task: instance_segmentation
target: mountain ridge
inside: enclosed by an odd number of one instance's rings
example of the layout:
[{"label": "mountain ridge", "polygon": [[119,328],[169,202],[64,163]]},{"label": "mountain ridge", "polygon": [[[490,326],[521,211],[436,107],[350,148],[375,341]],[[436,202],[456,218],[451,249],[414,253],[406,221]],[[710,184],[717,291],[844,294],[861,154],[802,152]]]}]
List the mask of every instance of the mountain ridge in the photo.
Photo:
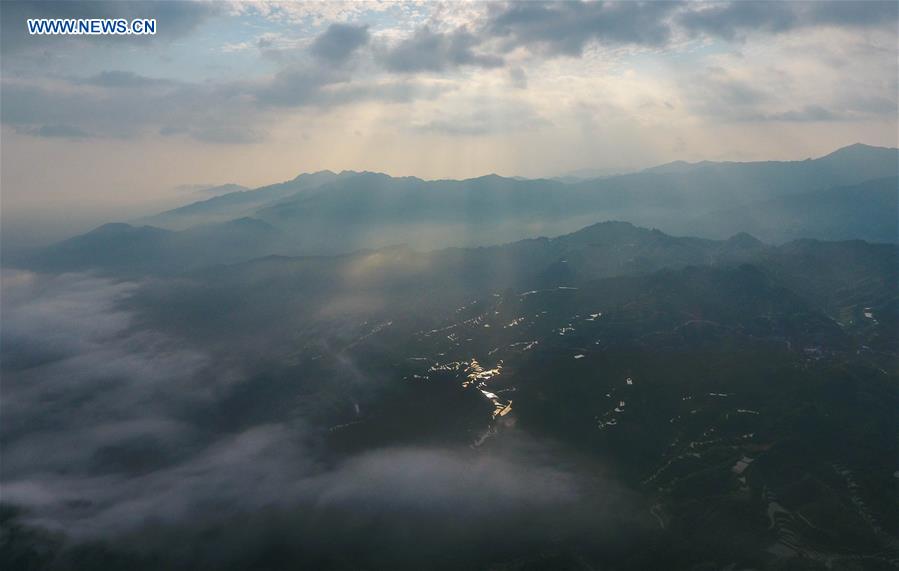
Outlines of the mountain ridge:
[{"label": "mountain ridge", "polygon": [[207,209],[212,209],[223,204],[245,204],[249,206],[257,206],[266,200],[284,200],[299,192],[329,183],[354,177],[371,175],[375,178],[434,185],[451,182],[473,184],[477,183],[500,182],[511,184],[518,182],[529,182],[558,183],[576,185],[588,185],[601,181],[605,183],[623,178],[644,175],[681,175],[709,168],[745,168],[763,165],[795,165],[810,162],[830,163],[847,158],[856,159],[872,154],[899,153],[899,149],[873,146],[855,143],[814,159],[807,159],[803,161],[749,161],[745,162],[729,161],[718,162],[706,161],[691,163],[684,161],[676,161],[630,173],[566,182],[548,178],[522,179],[518,177],[505,177],[492,173],[464,179],[424,179],[413,176],[392,176],[382,172],[345,170],[338,173],[327,170],[300,174],[293,179],[252,189],[225,194],[199,201],[152,216],[141,219],[163,225],[175,223],[172,219]]},{"label": "mountain ridge", "polygon": [[131,227],[106,225],[80,236],[55,244],[24,259],[24,263],[40,267],[167,266],[170,270],[271,255],[329,255],[407,243],[422,251],[504,244],[539,235],[566,235],[600,220],[621,220],[675,235],[718,240],[745,232],[765,243],[781,243],[805,237],[833,240],[859,239],[893,243],[899,241],[895,213],[899,207],[899,150],[854,144],[814,160],[787,162],[737,163],[702,163],[698,166],[679,166],[671,172],[643,172],[571,184],[543,179],[519,180],[492,174],[471,179],[428,181],[415,177],[395,178],[383,173],[350,171],[303,174],[287,182],[216,197],[138,221]]}]

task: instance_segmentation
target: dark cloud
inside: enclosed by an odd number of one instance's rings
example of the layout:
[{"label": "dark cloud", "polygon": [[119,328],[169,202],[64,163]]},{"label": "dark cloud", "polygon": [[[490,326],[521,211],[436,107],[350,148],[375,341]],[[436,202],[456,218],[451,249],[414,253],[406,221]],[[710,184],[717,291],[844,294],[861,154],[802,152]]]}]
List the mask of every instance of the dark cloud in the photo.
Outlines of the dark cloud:
[{"label": "dark cloud", "polygon": [[700,34],[730,40],[740,39],[749,33],[783,33],[800,27],[823,26],[857,27],[897,26],[897,4],[893,2],[853,2],[849,1],[817,2],[789,2],[746,0],[733,2],[702,3],[660,2],[519,2],[493,6],[481,36],[483,40],[501,38],[503,51],[520,47],[550,55],[580,56],[589,43],[614,46],[625,45],[656,47],[668,45],[679,28],[693,35]]},{"label": "dark cloud", "polygon": [[377,81],[353,80],[350,74],[339,69],[298,65],[283,69],[270,81],[255,87],[253,93],[255,100],[264,107],[329,108],[365,101],[398,102],[407,102],[417,99],[431,99],[443,93],[445,89],[426,85],[412,79]]},{"label": "dark cloud", "polygon": [[368,26],[363,25],[359,26],[346,24],[332,24],[320,35],[314,40],[310,48],[311,53],[316,57],[324,61],[335,64],[343,63],[357,50],[367,44],[370,38]]},{"label": "dark cloud", "polygon": [[[223,9],[220,4],[175,2],[123,3],[101,2],[2,3],[5,62],[16,62],[18,73],[4,73],[1,120],[19,132],[44,137],[88,138],[93,137],[131,138],[150,133],[186,137],[213,143],[251,143],[263,140],[281,107],[328,109],[361,101],[403,102],[440,96],[442,89],[415,80],[414,73],[447,72],[461,68],[496,68],[504,66],[511,50],[525,50],[538,57],[577,56],[589,45],[665,47],[680,32],[736,40],[750,33],[781,33],[804,26],[869,26],[896,25],[897,4],[890,2],[860,2],[787,3],[746,1],[708,4],[661,2],[525,2],[490,5],[485,21],[445,32],[423,27],[397,42],[372,44],[367,25],[332,24],[305,50],[276,49],[268,35],[259,40],[264,54],[274,54],[277,72],[271,77],[220,83],[197,83],[146,77],[127,70],[108,70],[86,78],[38,78],[33,60],[5,46],[20,40],[34,48],[31,55],[53,53],[34,38],[22,38],[24,18],[41,16],[64,17],[157,17],[162,40],[183,37]],[[686,104],[708,116],[797,120],[827,120],[827,116],[871,115],[876,108],[893,115],[894,101],[872,96],[866,112],[861,104],[841,112],[801,101],[788,111],[760,109],[766,94],[754,85],[724,77],[709,77],[684,89],[696,97]],[[381,74],[357,76],[341,65],[369,45]],[[493,131],[493,127],[435,119],[419,129],[456,134]],[[512,87],[527,87],[527,75],[521,67],[507,70]],[[534,122],[503,120],[492,123],[530,129]],[[75,41],[71,38],[56,38],[52,41]]]},{"label": "dark cloud", "polygon": [[296,64],[283,67],[273,78],[261,81],[239,81],[217,84],[201,84],[151,78],[124,71],[106,71],[85,79],[58,78],[52,81],[37,81],[29,79],[11,79],[2,81],[3,104],[0,110],[0,120],[20,132],[38,136],[75,137],[135,138],[151,132],[171,136],[184,136],[205,142],[229,144],[253,143],[264,139],[278,107],[327,109],[362,101],[402,102],[439,96],[445,89],[423,84],[413,79],[396,79],[385,81],[353,80],[350,74],[335,67]]},{"label": "dark cloud", "polygon": [[625,2],[617,3],[576,1],[555,3],[537,2],[512,3],[493,10],[487,28],[491,35],[504,39],[507,49],[521,46],[552,55],[579,56],[589,42],[611,45],[635,45],[658,46],[665,45],[671,37],[671,28],[668,21],[671,14],[679,5],[674,2]]},{"label": "dark cloud", "polygon": [[[174,40],[186,36],[208,19],[223,12],[225,5],[216,2],[170,1],[127,2],[107,1],[21,1],[13,0],[0,3],[0,45],[6,54],[26,50],[39,50],[63,44],[104,42],[143,43],[147,45]],[[110,36],[82,38],[78,37],[31,36],[27,33],[26,22],[30,18],[154,18],[157,22],[157,33],[152,36]]]},{"label": "dark cloud", "polygon": [[885,26],[895,28],[899,22],[899,3],[892,1],[884,1],[878,0],[861,2],[845,0],[837,0],[826,2],[806,2],[804,6],[809,22],[815,24],[854,27]]},{"label": "dark cloud", "polygon": [[823,2],[786,2],[749,0],[703,5],[697,4],[679,14],[677,20],[687,31],[724,39],[730,41],[743,38],[750,33],[763,33],[778,34],[805,27],[820,26],[855,27],[888,26],[895,28],[899,19],[899,11],[895,2],[866,1],[860,2],[839,0]]},{"label": "dark cloud", "polygon": [[47,125],[63,125],[76,130],[82,136],[118,138],[132,138],[151,132],[174,135],[181,134],[205,141],[239,143],[259,141],[267,123],[265,115],[254,104],[248,87],[242,84],[210,85],[170,81],[144,77],[126,72],[105,72],[85,80],[58,79],[51,82],[25,80],[4,80],[2,84],[3,102],[0,114],[3,123],[25,133],[40,134],[39,129]]},{"label": "dark cloud", "polygon": [[264,105],[291,106],[303,106],[322,102],[326,100],[325,89],[331,86],[348,83],[351,77],[348,73],[319,67],[297,65],[284,69],[277,73],[271,81],[258,87],[256,94],[257,100]]},{"label": "dark cloud", "polygon": [[771,1],[750,1],[708,5],[680,13],[679,23],[688,31],[732,40],[749,31],[777,33],[791,29],[799,24],[799,18],[791,3]]},{"label": "dark cloud", "polygon": [[382,48],[378,54],[379,61],[390,71],[402,73],[412,73],[426,71],[442,71],[462,66],[489,68],[501,67],[504,63],[502,57],[477,51],[482,40],[464,28],[460,28],[450,33],[435,32],[426,27],[417,30],[412,36],[393,45]]}]

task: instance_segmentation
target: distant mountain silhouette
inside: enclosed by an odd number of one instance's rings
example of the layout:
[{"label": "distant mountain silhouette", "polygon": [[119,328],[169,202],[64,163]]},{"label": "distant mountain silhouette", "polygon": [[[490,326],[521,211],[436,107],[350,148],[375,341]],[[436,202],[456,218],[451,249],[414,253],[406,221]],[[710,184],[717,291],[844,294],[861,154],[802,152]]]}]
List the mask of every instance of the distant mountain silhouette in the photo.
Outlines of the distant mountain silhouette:
[{"label": "distant mountain silhouette", "polygon": [[[467,231],[483,232],[485,241],[522,239],[526,234],[471,227],[471,222],[491,221],[495,225],[529,222],[549,222],[555,231],[571,231],[595,219],[617,218],[679,232],[698,215],[827,188],[856,184],[869,180],[896,176],[899,171],[899,152],[893,149],[855,144],[819,158],[800,161],[670,163],[635,173],[567,183],[558,179],[523,180],[492,175],[459,181],[443,180],[429,181],[413,177],[393,177],[378,173],[343,172],[338,175],[329,171],[300,175],[294,180],[253,190],[226,194],[143,219],[139,223],[174,229],[246,216],[264,219],[299,240],[312,242],[306,251],[316,252],[316,241],[324,235],[335,234],[325,241],[338,251],[369,245],[364,243],[342,245],[359,233],[376,237],[381,229],[394,241],[419,240],[413,227],[424,221],[439,224],[466,222]],[[404,231],[392,232],[386,226],[398,223],[411,227]],[[423,237],[429,247],[440,247],[440,240]],[[476,240],[456,242],[460,246],[482,243]],[[342,225],[352,223],[348,237]],[[776,239],[773,234],[759,236],[770,241]],[[749,229],[734,226],[730,233]]]},{"label": "distant mountain silhouette", "polygon": [[107,224],[83,235],[66,240],[44,249],[27,260],[26,266],[40,270],[65,271],[89,269],[100,269],[124,274],[179,271],[189,268],[218,263],[236,262],[264,255],[271,250],[278,235],[277,230],[262,221],[246,218],[242,218],[228,222],[204,225],[181,231],[173,231],[147,226],[137,227],[122,223]]},{"label": "distant mountain silhouette", "polygon": [[828,240],[861,239],[878,242],[895,242],[899,237],[899,218],[895,213],[899,212],[899,177],[895,176],[863,182],[859,184],[809,192],[777,198],[711,213],[698,218],[683,226],[682,230],[715,237],[724,237],[737,228],[774,242],[781,242],[803,238],[814,238]]},{"label": "distant mountain silhouette", "polygon": [[[321,171],[310,174],[302,174],[290,181],[266,186],[251,190],[242,187],[238,190],[210,198],[152,216],[140,219],[142,223],[166,227],[172,229],[182,229],[193,225],[214,222],[222,222],[242,215],[258,207],[305,190],[310,189],[335,180],[341,176],[329,171]],[[355,173],[342,173],[343,176],[350,176]]]},{"label": "distant mountain silhouette", "polygon": [[[432,180],[356,171],[306,173],[288,182],[221,195],[141,220],[138,226],[108,225],[43,250],[25,263],[38,267],[76,268],[83,267],[182,269],[250,259],[272,254],[291,255],[335,254],[406,243],[419,250],[499,244],[532,237],[570,233],[599,220],[623,220],[672,234],[721,239],[744,232],[773,244],[806,237],[829,240],[862,239],[881,242],[897,242],[898,150],[855,144],[820,158],[789,162],[721,163],[672,163],[637,173],[569,184],[556,180],[524,180],[491,175],[463,180]],[[742,240],[729,244],[733,249],[746,245]]]}]

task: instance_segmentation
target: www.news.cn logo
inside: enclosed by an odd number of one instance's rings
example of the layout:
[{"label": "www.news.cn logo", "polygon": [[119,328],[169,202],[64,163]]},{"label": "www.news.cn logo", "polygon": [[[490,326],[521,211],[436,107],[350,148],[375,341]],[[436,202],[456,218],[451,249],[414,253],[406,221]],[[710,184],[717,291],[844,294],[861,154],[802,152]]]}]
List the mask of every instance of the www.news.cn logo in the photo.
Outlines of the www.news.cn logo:
[{"label": "www.news.cn logo", "polygon": [[139,18],[130,20],[124,19],[27,19],[28,34],[36,35],[156,35],[156,20]]}]

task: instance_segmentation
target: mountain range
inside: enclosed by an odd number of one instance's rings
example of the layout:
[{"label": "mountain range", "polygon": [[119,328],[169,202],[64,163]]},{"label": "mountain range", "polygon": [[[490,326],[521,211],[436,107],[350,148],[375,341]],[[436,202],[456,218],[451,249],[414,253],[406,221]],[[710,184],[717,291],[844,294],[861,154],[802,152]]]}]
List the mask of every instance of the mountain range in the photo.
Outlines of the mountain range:
[{"label": "mountain range", "polygon": [[539,235],[564,234],[602,219],[623,220],[675,234],[718,239],[744,232],[768,243],[781,243],[799,238],[896,242],[899,237],[896,213],[899,209],[899,150],[854,144],[817,159],[790,162],[718,163],[671,163],[636,173],[570,183],[547,179],[527,180],[490,175],[473,179],[432,181],[367,172],[321,172],[300,175],[293,180],[256,189],[226,193],[140,220],[138,224],[113,223],[41,250],[16,263],[30,268],[71,270],[92,268],[137,273],[151,271],[181,271],[218,263],[229,263],[270,255],[322,255],[408,243],[418,250],[498,244]]},{"label": "mountain range", "polygon": [[[85,327],[131,317],[126,327],[153,333],[135,345],[144,352],[171,338],[193,352],[175,359],[179,371],[200,359],[213,370],[178,380],[171,393],[153,372],[173,357],[164,352],[142,367],[152,382],[134,384],[147,409],[169,411],[178,438],[129,436],[91,452],[89,462],[63,470],[77,481],[145,482],[172,469],[181,479],[202,469],[182,459],[221,435],[242,435],[236,446],[212,457],[212,472],[200,471],[198,484],[226,507],[238,504],[218,480],[249,472],[255,487],[275,479],[277,497],[295,480],[313,488],[286,507],[271,505],[226,517],[202,518],[178,528],[152,522],[135,537],[70,545],[36,527],[14,504],[0,505],[0,556],[23,569],[93,569],[111,562],[133,569],[255,568],[276,552],[280,568],[365,569],[770,569],[891,569],[899,558],[895,478],[897,443],[896,343],[899,326],[899,245],[802,239],[771,246],[743,232],[724,240],[675,236],[623,222],[602,222],[556,238],[533,238],[496,246],[419,251],[402,245],[329,256],[270,256],[149,276],[134,283],[127,296]],[[100,346],[100,390],[77,374],[5,426],[8,441],[38,437],[66,400],[73,422],[91,422],[110,392],[130,385],[109,366],[132,360]],[[80,360],[60,358],[64,343],[35,351],[14,334],[5,339],[4,377],[21,394],[44,366],[61,374]],[[130,243],[106,262],[118,281],[131,270],[128,255],[173,236],[199,236],[210,227],[176,231],[112,225],[79,239]],[[59,510],[90,521],[105,505],[61,497],[30,509]],[[65,301],[35,306],[48,314],[62,310],[103,282],[93,281]],[[237,220],[235,232],[271,233],[262,221]],[[265,436],[274,426],[292,436],[268,449]],[[227,543],[241,558],[223,566],[218,554]],[[210,256],[211,250],[179,253],[176,240],[164,256]],[[132,412],[130,399],[112,409],[113,420]],[[413,490],[412,501],[381,504],[383,497],[405,498]],[[190,550],[171,552],[172,542],[185,542]],[[255,524],[265,531],[245,538]]]},{"label": "mountain range", "polygon": [[[5,281],[3,350],[4,409],[4,461],[13,477],[49,480],[65,493],[35,496],[33,485],[6,487],[0,509],[0,559],[16,569],[295,569],[763,569],[892,569],[899,560],[896,473],[898,418],[899,244],[858,239],[863,231],[888,232],[897,179],[846,172],[837,187],[797,189],[764,172],[815,166],[669,165],[675,172],[628,175],[603,191],[584,186],[500,178],[429,182],[369,173],[319,173],[265,189],[228,194],[189,206],[184,229],[111,223],[47,249],[22,262],[39,272],[12,273]],[[484,233],[469,236],[478,246],[425,248],[417,241],[389,246],[366,231],[396,226],[401,238],[413,213],[424,230],[438,219],[467,228],[492,227],[495,217],[520,234],[534,229],[517,223],[550,201],[546,216],[571,225],[579,215],[561,196],[645,205],[652,197],[647,180],[672,182],[671,193],[694,202],[705,193],[686,189],[698,180],[721,180],[741,169],[753,174],[742,189],[757,197],[727,214],[758,234],[782,237],[769,243],[723,224],[728,239],[676,235],[624,221],[596,222],[555,237],[530,237],[491,246]],[[135,527],[85,542],[74,536],[83,525],[118,525],[121,512]],[[354,250],[290,248],[307,236],[337,240]],[[191,497],[190,517],[170,524],[168,497]],[[825,241],[805,236],[811,227],[850,239]],[[48,531],[45,521],[71,522],[59,532]],[[655,203],[680,213],[669,195]],[[198,221],[210,207],[221,220]]]}]

